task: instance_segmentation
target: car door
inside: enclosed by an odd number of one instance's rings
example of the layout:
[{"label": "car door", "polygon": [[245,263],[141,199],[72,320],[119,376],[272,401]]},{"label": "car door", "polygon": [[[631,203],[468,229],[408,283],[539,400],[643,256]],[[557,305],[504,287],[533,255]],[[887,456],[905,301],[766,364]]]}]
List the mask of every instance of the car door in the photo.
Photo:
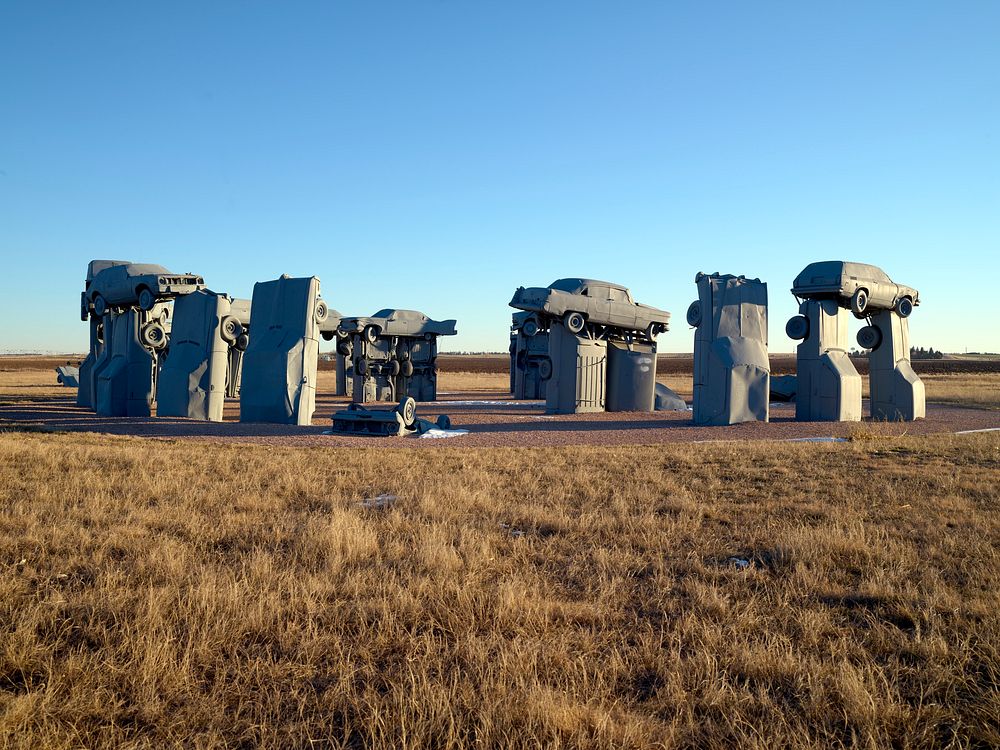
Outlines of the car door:
[{"label": "car door", "polygon": [[632,302],[627,293],[623,290],[609,287],[608,292],[609,319],[613,325],[628,329],[637,329],[637,308]]},{"label": "car door", "polygon": [[590,321],[600,324],[608,324],[610,321],[610,299],[608,295],[607,287],[592,284],[584,287],[581,291],[581,295],[587,299],[586,312]]}]

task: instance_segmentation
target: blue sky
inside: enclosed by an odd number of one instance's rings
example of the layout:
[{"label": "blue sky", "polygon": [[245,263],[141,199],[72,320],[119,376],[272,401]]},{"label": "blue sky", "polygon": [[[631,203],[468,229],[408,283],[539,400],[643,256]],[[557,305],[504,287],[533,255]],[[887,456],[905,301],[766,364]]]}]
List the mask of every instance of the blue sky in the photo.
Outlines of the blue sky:
[{"label": "blue sky", "polygon": [[90,258],[134,259],[201,274],[213,289],[248,298],[254,282],[283,274],[320,276],[327,302],[347,315],[367,314],[383,307],[416,308],[436,318],[458,318],[460,334],[443,349],[505,350],[510,298],[517,285],[544,285],[561,276],[589,276],[625,283],[638,300],[672,311],[676,325],[660,338],[661,351],[691,351],[693,336],[683,321],[697,271],[745,274],[769,282],[771,351],[793,351],[783,325],[795,311],[790,282],[805,263],[833,258],[875,263],[900,282],[917,287],[924,301],[910,320],[913,344],[953,350],[1000,350],[995,298],[986,284],[1000,272],[1000,2],[769,3],[411,2],[302,3],[106,3],[4,2],[0,16],[0,350],[81,351],[88,331],[78,317],[79,290]]}]

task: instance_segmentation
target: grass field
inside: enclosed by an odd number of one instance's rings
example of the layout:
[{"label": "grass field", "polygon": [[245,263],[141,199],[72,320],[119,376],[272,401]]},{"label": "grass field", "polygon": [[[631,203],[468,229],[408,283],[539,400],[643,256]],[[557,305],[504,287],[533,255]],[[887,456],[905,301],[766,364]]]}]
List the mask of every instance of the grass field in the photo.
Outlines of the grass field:
[{"label": "grass field", "polygon": [[[0,623],[0,737],[6,747],[508,747],[807,747],[817,743],[867,746],[996,746],[1000,741],[999,437],[991,435],[887,439],[868,429],[847,445],[716,444],[650,448],[409,452],[279,449],[76,435],[0,434]],[[389,510],[366,510],[357,503],[383,492],[399,496]]]}]

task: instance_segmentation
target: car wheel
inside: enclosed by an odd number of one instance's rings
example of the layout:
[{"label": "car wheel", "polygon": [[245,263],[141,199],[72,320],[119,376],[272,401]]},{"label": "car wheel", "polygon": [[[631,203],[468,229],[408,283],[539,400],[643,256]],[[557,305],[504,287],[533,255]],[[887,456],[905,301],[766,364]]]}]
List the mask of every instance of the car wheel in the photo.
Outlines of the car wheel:
[{"label": "car wheel", "polygon": [[348,339],[338,339],[336,349],[339,354],[346,357],[350,356],[352,352],[352,342]]},{"label": "car wheel", "polygon": [[100,294],[95,294],[92,300],[95,314],[99,317],[103,317],[107,313],[108,309],[106,301]]},{"label": "car wheel", "polygon": [[904,297],[897,302],[896,309],[897,314],[902,318],[907,318],[912,314],[914,306],[912,300],[908,297]]},{"label": "car wheel", "polygon": [[796,315],[789,319],[785,327],[786,335],[793,340],[802,340],[808,337],[809,331],[809,321],[807,317],[803,315]]},{"label": "car wheel", "polygon": [[878,348],[882,341],[882,333],[876,326],[865,326],[859,330],[857,337],[857,341],[860,346],[865,349],[874,350]]},{"label": "car wheel", "polygon": [[649,324],[644,332],[645,337],[650,341],[654,343],[656,338],[660,331],[660,325],[654,322]]},{"label": "car wheel", "polygon": [[236,317],[231,315],[223,317],[220,326],[220,334],[223,339],[230,344],[234,343],[243,332],[243,326]]},{"label": "car wheel", "polygon": [[381,332],[379,327],[375,325],[369,325],[365,327],[363,332],[365,340],[373,344],[375,344]]},{"label": "car wheel", "polygon": [[368,367],[367,360],[363,358],[359,358],[356,362],[354,368],[355,371],[358,375],[363,376],[367,375],[368,371]]},{"label": "car wheel", "polygon": [[445,414],[440,414],[437,419],[435,423],[438,428],[442,430],[451,430],[452,424],[449,416]]},{"label": "car wheel", "polygon": [[141,310],[148,311],[152,310],[156,303],[156,296],[148,287],[140,287],[138,291],[138,303]]},{"label": "car wheel", "polygon": [[535,336],[538,333],[539,329],[538,323],[534,319],[530,319],[525,321],[521,328],[522,333],[526,336],[531,337]]},{"label": "car wheel", "polygon": [[850,307],[855,316],[860,318],[863,317],[868,306],[868,292],[863,288],[859,288],[853,294],[850,301]]},{"label": "car wheel", "polygon": [[401,417],[406,428],[412,427],[416,419],[416,401],[411,397],[405,397],[399,401],[397,408],[397,412]]},{"label": "car wheel", "polygon": [[325,322],[328,316],[328,308],[326,304],[323,300],[318,300],[315,307],[314,316],[317,323],[321,323]]},{"label": "car wheel", "polygon": [[167,338],[165,330],[159,322],[154,322],[148,324],[141,329],[140,336],[141,342],[146,346],[155,350],[163,348],[166,344]]},{"label": "car wheel", "polygon": [[402,365],[401,369],[402,373],[405,377],[411,377],[414,372],[414,366],[411,360],[406,360]]},{"label": "car wheel", "polygon": [[335,335],[334,331],[321,331],[320,333],[323,340],[326,341],[330,341],[334,339]]},{"label": "car wheel", "polygon": [[572,333],[577,334],[584,330],[586,319],[581,313],[572,311],[566,313],[563,319],[564,326]]},{"label": "car wheel", "polygon": [[399,375],[401,371],[401,363],[397,360],[392,360],[389,367],[390,376],[395,377]]},{"label": "car wheel", "polygon": [[702,315],[701,304],[699,300],[696,300],[689,305],[686,315],[686,319],[689,325],[689,326],[697,328],[700,324],[702,320]]},{"label": "car wheel", "polygon": [[240,351],[246,351],[249,343],[249,339],[248,334],[244,332],[239,335],[236,340],[234,344],[235,348]]},{"label": "car wheel", "polygon": [[540,360],[538,367],[539,377],[544,380],[551,378],[553,369],[551,360],[548,357]]}]

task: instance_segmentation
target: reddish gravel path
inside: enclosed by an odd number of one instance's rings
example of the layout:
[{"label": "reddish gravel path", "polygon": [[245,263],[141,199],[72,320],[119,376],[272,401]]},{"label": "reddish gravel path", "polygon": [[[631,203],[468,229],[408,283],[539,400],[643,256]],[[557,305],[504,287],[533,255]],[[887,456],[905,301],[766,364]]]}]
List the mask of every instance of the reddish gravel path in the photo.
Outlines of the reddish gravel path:
[{"label": "reddish gravel path", "polygon": [[469,434],[449,439],[407,439],[341,437],[321,434],[330,427],[331,413],[347,404],[346,400],[320,393],[312,427],[265,424],[240,424],[238,420],[238,402],[228,403],[225,423],[201,422],[175,418],[106,418],[76,406],[71,397],[57,397],[0,405],[0,424],[14,422],[54,430],[82,431],[170,439],[180,438],[294,446],[335,447],[409,447],[413,448],[513,446],[656,444],[713,440],[777,440],[803,438],[847,437],[862,429],[876,430],[879,434],[927,434],[1000,428],[1000,411],[928,404],[927,419],[909,423],[796,423],[793,404],[773,404],[770,423],[747,423],[725,427],[698,427],[692,424],[690,412],[610,413],[571,415],[545,415],[543,402],[511,401],[507,393],[446,393],[439,402],[418,405],[418,416],[432,419],[442,412],[450,415],[454,427],[469,430]]}]

